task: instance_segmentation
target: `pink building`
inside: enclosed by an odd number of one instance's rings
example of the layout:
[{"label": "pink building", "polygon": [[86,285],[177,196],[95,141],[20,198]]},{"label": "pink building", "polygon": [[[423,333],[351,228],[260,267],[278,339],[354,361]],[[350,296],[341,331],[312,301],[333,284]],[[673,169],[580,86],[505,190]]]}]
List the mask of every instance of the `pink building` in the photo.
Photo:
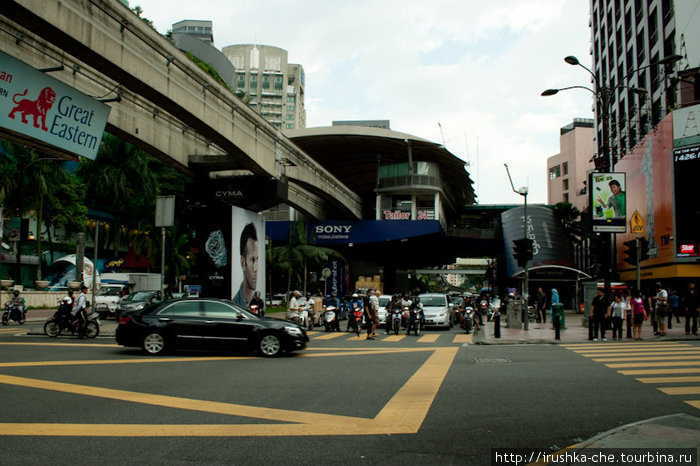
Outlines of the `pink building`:
[{"label": "pink building", "polygon": [[594,119],[575,118],[572,123],[561,128],[560,133],[560,153],[547,158],[548,182],[548,204],[552,205],[561,202],[569,202],[582,211],[588,206],[587,180],[589,172],[594,169],[593,158],[596,151],[594,136]]}]

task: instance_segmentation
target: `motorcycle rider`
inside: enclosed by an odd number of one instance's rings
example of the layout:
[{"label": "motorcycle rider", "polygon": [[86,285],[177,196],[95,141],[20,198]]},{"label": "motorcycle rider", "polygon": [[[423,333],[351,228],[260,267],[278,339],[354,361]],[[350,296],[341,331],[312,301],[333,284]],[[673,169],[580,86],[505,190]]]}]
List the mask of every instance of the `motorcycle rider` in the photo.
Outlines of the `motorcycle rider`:
[{"label": "motorcycle rider", "polygon": [[358,294],[353,292],[352,298],[349,304],[348,323],[347,330],[345,331],[350,331],[352,326],[354,326],[355,318],[354,311],[358,309],[363,309],[363,303]]},{"label": "motorcycle rider", "polygon": [[73,308],[73,313],[77,316],[80,321],[80,333],[84,334],[87,327],[87,303],[86,292],[88,291],[88,287],[83,284],[80,288],[80,292]]},{"label": "motorcycle rider", "polygon": [[288,302],[286,317],[287,320],[292,320],[299,315],[300,308],[299,307],[298,300],[301,294],[298,290],[294,290],[291,297]]},{"label": "motorcycle rider", "polygon": [[412,300],[412,304],[410,308],[410,314],[406,334],[409,334],[411,328],[415,319],[417,323],[419,329],[423,330],[423,319],[424,321],[423,312],[423,306],[420,302],[420,298],[417,296]]},{"label": "motorcycle rider", "polygon": [[398,313],[402,311],[402,304],[401,295],[397,294],[392,296],[392,300],[387,304],[386,309],[386,321],[385,334],[389,334],[392,329],[393,323],[393,317],[394,309],[398,309]]},{"label": "motorcycle rider", "polygon": [[330,298],[327,299],[326,303],[326,307],[335,307],[336,318],[334,322],[334,326],[333,330],[340,331],[340,302],[337,297],[335,293],[331,293]]},{"label": "motorcycle rider", "polygon": [[10,302],[20,314],[23,318],[24,317],[26,306],[25,300],[20,296],[20,291],[17,289],[13,289],[13,296]]},{"label": "motorcycle rider", "polygon": [[256,291],[255,290],[254,295],[249,304],[249,308],[252,310],[253,306],[257,306],[257,315],[261,317],[264,316],[265,311],[264,310],[264,302],[261,297],[261,293],[260,291]]}]

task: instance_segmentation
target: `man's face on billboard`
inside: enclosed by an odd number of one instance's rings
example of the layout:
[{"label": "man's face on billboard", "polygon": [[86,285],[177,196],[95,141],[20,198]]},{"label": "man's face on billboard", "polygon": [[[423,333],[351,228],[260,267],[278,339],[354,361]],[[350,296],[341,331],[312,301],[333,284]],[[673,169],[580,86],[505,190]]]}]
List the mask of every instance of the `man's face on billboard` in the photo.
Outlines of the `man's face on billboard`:
[{"label": "man's face on billboard", "polygon": [[616,196],[620,194],[621,190],[620,186],[616,184],[610,184],[610,189],[612,193],[612,194]]},{"label": "man's face on billboard", "polygon": [[249,238],[246,243],[245,255],[241,259],[241,264],[244,275],[244,280],[248,288],[254,290],[256,289],[257,281],[258,262],[259,258],[257,245],[257,241]]}]

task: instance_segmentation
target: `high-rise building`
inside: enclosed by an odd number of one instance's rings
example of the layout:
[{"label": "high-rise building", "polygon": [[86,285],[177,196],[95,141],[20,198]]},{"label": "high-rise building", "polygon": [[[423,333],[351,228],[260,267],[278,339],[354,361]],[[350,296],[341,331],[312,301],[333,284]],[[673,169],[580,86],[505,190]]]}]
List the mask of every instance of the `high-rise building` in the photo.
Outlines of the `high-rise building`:
[{"label": "high-rise building", "polygon": [[236,70],[236,91],[245,93],[244,97],[252,108],[259,112],[262,116],[279,129],[297,129],[306,127],[306,115],[304,103],[305,81],[304,69],[300,64],[288,64],[288,52],[278,47],[253,44],[242,44],[223,47],[222,51],[231,62]]},{"label": "high-rise building", "polygon": [[[607,90],[610,94],[610,104],[607,109],[598,108],[596,134],[602,149],[605,144],[602,124],[604,111],[609,110],[610,134],[609,146],[613,165],[628,152],[671,111],[677,106],[676,81],[672,79],[674,71],[683,66],[683,61],[674,60],[672,56],[684,56],[687,63],[686,44],[696,46],[689,39],[697,39],[700,19],[696,18],[697,0],[591,0],[591,18],[593,70],[600,91]],[[602,163],[608,158],[599,153],[599,159]]]},{"label": "high-rise building", "polygon": [[213,36],[213,26],[212,21],[204,20],[182,20],[172,25],[172,34],[187,34],[191,36],[195,36],[201,40],[213,45],[214,41]]},{"label": "high-rise building", "polygon": [[561,202],[569,202],[582,211],[588,206],[587,184],[588,174],[594,167],[592,160],[596,150],[594,139],[594,119],[576,118],[573,122],[561,128],[560,133],[560,152],[547,160],[548,178],[548,204],[555,204]]}]

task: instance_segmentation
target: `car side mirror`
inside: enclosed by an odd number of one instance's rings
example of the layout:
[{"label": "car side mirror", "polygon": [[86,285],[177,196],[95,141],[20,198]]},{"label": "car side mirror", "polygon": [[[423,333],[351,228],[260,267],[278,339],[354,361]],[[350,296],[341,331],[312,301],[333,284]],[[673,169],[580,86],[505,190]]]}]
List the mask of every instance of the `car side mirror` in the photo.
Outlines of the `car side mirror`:
[{"label": "car side mirror", "polygon": [[237,319],[236,317],[237,322],[239,322],[243,320],[243,316],[241,314],[237,314]]}]

